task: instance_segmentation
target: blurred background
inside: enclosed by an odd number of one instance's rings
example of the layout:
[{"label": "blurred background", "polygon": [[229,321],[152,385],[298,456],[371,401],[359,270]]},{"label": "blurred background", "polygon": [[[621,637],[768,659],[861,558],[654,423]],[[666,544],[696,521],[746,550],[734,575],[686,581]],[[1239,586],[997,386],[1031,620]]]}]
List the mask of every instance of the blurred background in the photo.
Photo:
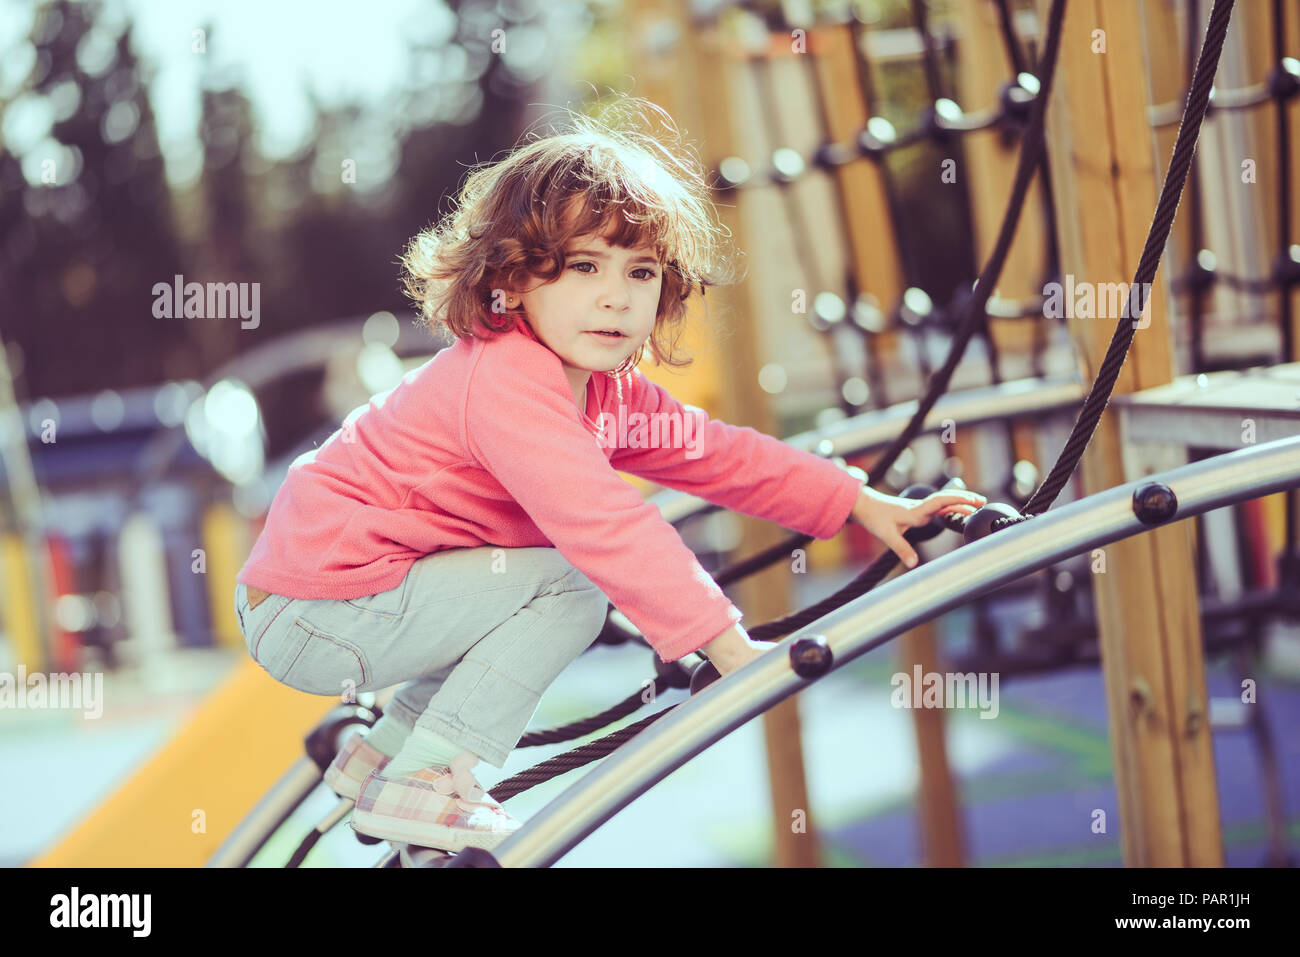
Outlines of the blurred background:
[{"label": "blurred background", "polygon": [[[231,610],[234,582],[290,462],[331,436],[345,416],[447,345],[417,326],[399,287],[397,257],[409,239],[447,210],[469,168],[502,155],[560,109],[593,110],[617,95],[647,96],[670,112],[713,170],[718,199],[750,272],[695,325],[690,371],[645,373],[716,417],[803,439],[876,412],[900,427],[945,353],[1004,210],[1042,42],[1043,5],[985,0],[735,4],[601,0],[390,0],[264,4],[242,0],[0,0],[0,673],[102,676],[102,711],[9,703],[0,714],[0,864],[201,865],[290,762],[330,702],[278,686],[249,660]],[[561,865],[762,866],[791,860],[773,739],[793,734],[800,799],[818,824],[799,860],[827,866],[1124,864],[1091,576],[1085,560],[1063,564],[942,617],[920,640],[952,668],[1003,674],[999,719],[954,711],[926,731],[890,702],[890,676],[913,663],[884,648],[801,693],[779,721],[755,720],[666,779],[567,856]],[[1215,732],[1216,800],[1227,864],[1288,863],[1300,823],[1299,644],[1281,556],[1294,536],[1277,495],[1196,520],[1192,602],[1200,601]],[[1043,397],[957,422],[959,439],[919,438],[885,478],[887,490],[958,477],[993,500],[1023,504],[1059,451],[1091,372],[1076,328],[1043,310],[1043,283],[1061,278],[1060,236],[1077,208],[1040,183],[1033,190],[986,326],[954,376],[953,388]],[[1170,288],[1171,358],[1163,380],[1295,366],[1290,283],[1269,265],[1295,248],[1272,191],[1285,170],[1264,166],[1253,194],[1231,189],[1240,154],[1271,156],[1272,107],[1292,111],[1280,92],[1254,112],[1214,113],[1202,135],[1196,180],[1165,266],[1203,281]],[[1151,141],[1134,147],[1162,177],[1190,64],[1184,42],[1209,6],[1151,0],[1138,5],[1140,112],[1151,117]],[[560,724],[608,707],[653,672],[653,654],[636,641],[593,645],[544,698],[533,725]],[[762,598],[737,590],[748,626],[822,598],[881,552],[856,526],[809,548],[809,574],[771,571]],[[1246,89],[1283,63],[1264,4],[1234,21],[1219,82]],[[182,282],[257,284],[257,316],[160,316],[158,286]],[[710,511],[679,525],[684,539],[713,571],[772,541],[750,520]],[[255,863],[276,867],[334,799],[319,788],[279,830]],[[369,866],[379,854],[336,828],[304,866]],[[565,777],[522,795],[510,809],[525,819],[570,783]],[[851,161],[815,162],[828,138],[859,146]],[[1235,704],[1243,674],[1267,688],[1254,711]],[[566,748],[517,750],[501,778]],[[869,470],[881,440],[840,458]],[[247,780],[203,778],[227,761],[243,769]],[[1294,21],[1281,26],[1282,54],[1300,52]],[[1223,450],[1187,440],[1183,462]],[[920,812],[946,807],[947,830]],[[1158,107],[1172,102],[1175,124],[1160,124]],[[1095,810],[1109,810],[1110,829],[1094,829]]]}]

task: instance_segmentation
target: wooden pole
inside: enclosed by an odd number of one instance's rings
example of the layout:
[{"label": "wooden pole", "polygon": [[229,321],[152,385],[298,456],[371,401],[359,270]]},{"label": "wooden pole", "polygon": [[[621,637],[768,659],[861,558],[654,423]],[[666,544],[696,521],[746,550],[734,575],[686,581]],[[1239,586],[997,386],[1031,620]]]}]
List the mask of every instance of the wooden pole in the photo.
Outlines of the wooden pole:
[{"label": "wooden pole", "polygon": [[[1180,521],[1098,550],[1093,575],[1125,860],[1129,866],[1222,866],[1223,858],[1189,521]],[[1063,271],[1079,283],[1129,283],[1137,264],[1165,168],[1156,169],[1146,106],[1149,102],[1141,45],[1140,7],[1126,0],[1075,0],[1068,6],[1057,77],[1048,107],[1049,149],[1060,216],[1058,227]],[[1115,391],[1120,394],[1168,383],[1174,371],[1164,270],[1160,271],[1145,312],[1150,326],[1139,328]],[[1126,481],[1115,416],[1106,414],[1081,462],[1084,493],[1094,493]],[[1069,322],[1090,379],[1094,377],[1118,318],[1087,318],[1078,312]],[[1038,0],[1039,21],[1045,23],[1049,0]]]}]

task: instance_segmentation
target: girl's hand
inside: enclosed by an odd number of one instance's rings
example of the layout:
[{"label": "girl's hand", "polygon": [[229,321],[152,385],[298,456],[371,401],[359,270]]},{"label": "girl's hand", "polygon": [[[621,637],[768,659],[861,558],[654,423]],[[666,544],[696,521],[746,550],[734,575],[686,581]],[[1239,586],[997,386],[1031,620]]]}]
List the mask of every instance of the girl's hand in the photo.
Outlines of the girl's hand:
[{"label": "girl's hand", "polygon": [[711,660],[721,676],[725,675],[742,667],[755,658],[769,651],[774,647],[773,643],[756,641],[746,638],[744,646],[736,651],[730,656]]},{"label": "girl's hand", "polygon": [[850,515],[885,544],[911,569],[918,563],[917,553],[903,537],[903,532],[910,528],[926,525],[937,515],[948,514],[969,515],[988,502],[985,497],[971,491],[936,492],[923,499],[909,499],[886,495],[864,485]]}]

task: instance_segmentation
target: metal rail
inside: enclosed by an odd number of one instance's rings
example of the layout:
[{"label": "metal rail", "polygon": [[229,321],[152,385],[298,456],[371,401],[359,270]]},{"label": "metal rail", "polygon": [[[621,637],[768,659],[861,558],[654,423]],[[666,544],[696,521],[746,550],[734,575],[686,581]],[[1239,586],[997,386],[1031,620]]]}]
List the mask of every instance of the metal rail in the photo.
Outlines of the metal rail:
[{"label": "metal rail", "polygon": [[1151,529],[1134,512],[1134,492],[1150,483],[1162,483],[1174,492],[1178,507],[1168,523],[1300,485],[1300,437],[1296,436],[1246,448],[1134,481],[1076,501],[962,547],[878,587],[777,643],[775,648],[700,692],[648,727],[532,817],[518,832],[497,847],[494,856],[502,866],[550,866],[623,808],[676,769],[738,727],[810,684],[789,667],[789,647],[802,636],[822,635],[834,656],[834,670],[914,627],[1020,577],[1077,554]]}]

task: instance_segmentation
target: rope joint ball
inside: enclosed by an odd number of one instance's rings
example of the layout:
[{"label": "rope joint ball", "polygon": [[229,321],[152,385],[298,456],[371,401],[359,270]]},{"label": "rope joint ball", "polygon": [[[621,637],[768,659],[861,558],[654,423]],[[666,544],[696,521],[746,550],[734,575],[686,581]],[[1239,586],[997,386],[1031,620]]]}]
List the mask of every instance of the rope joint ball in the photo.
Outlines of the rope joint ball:
[{"label": "rope joint ball", "polygon": [[693,696],[720,678],[721,674],[713,663],[706,660],[699,665],[693,670],[690,682],[690,694]]},{"label": "rope joint ball", "polygon": [[657,676],[665,680],[669,688],[676,689],[685,689],[691,686],[692,674],[682,663],[680,659],[669,662],[664,662],[655,654],[654,663]]},{"label": "rope joint ball", "polygon": [[1284,57],[1281,61],[1271,72],[1268,78],[1268,87],[1271,98],[1282,101],[1290,98],[1300,91],[1300,61],[1292,57]]},{"label": "rope joint ball", "polygon": [[1171,488],[1163,483],[1149,482],[1138,487],[1133,494],[1132,505],[1135,516],[1146,525],[1155,526],[1163,524],[1174,518],[1178,507],[1177,497]]},{"label": "rope joint ball", "polygon": [[1008,122],[1018,125],[1027,125],[1030,110],[1037,95],[1037,89],[1030,89],[1037,84],[1018,78],[1005,82],[999,92],[999,100],[1003,114]]},{"label": "rope joint ball", "polygon": [[804,635],[791,644],[789,651],[790,663],[795,673],[806,680],[823,676],[830,671],[833,665],[833,654],[824,635]]},{"label": "rope joint ball", "polygon": [[1009,519],[1015,522],[1025,518],[1012,506],[1004,503],[990,502],[965,519],[963,534],[965,545],[983,538],[1006,525],[1004,524],[995,525],[999,520]]}]

